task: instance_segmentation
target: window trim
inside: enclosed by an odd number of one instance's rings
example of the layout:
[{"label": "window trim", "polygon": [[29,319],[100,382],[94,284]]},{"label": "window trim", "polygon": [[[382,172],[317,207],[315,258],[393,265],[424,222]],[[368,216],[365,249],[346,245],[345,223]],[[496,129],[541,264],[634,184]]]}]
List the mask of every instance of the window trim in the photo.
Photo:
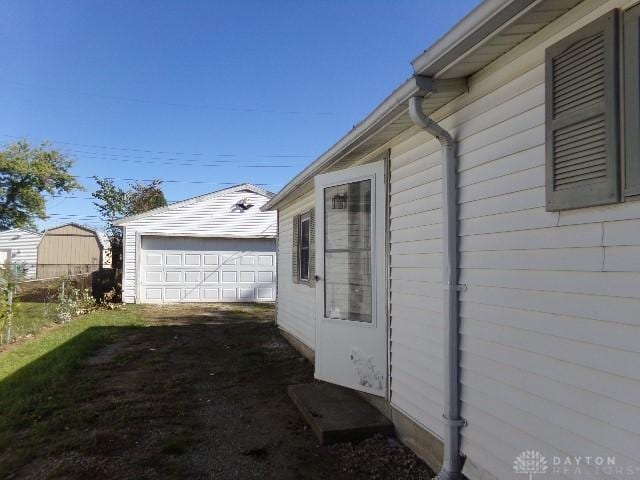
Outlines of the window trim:
[{"label": "window trim", "polygon": [[[310,260],[311,250],[311,215],[309,211],[299,215],[299,226],[297,250],[298,260],[298,282],[308,284],[311,280],[311,270],[310,268],[311,264]],[[306,279],[303,275],[302,251],[306,248],[303,247],[303,236],[302,234],[305,222],[308,226],[309,232],[307,236],[307,244],[306,249],[308,253],[307,260],[307,276]]]},{"label": "window trim", "polygon": [[638,133],[640,126],[640,4],[635,4],[622,12],[622,19],[623,31],[622,35],[624,59],[622,73],[624,83],[622,103],[624,110],[623,117],[624,127],[624,156],[622,169],[623,181],[623,196],[627,199],[631,200],[640,196],[640,140]]}]

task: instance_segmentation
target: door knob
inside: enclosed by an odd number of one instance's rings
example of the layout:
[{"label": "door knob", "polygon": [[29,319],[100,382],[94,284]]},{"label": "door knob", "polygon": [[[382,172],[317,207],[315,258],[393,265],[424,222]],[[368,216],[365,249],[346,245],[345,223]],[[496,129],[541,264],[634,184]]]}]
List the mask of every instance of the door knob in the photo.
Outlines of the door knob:
[{"label": "door knob", "polygon": [[314,278],[314,279],[316,282],[321,280],[321,277],[319,275],[315,275]]}]

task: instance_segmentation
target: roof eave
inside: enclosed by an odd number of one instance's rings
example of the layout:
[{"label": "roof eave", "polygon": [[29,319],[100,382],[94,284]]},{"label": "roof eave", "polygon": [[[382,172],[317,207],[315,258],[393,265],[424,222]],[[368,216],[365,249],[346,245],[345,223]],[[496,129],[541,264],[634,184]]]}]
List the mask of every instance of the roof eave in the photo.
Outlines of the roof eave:
[{"label": "roof eave", "polygon": [[417,94],[419,90],[414,78],[410,77],[390,94],[382,103],[358,124],[356,125],[333,146],[304,169],[295,177],[279,192],[260,208],[263,211],[271,210],[292,192],[323,168],[349,146],[365,136],[373,129],[396,107],[413,95]]},{"label": "roof eave", "polygon": [[479,44],[496,31],[515,18],[521,15],[541,1],[542,0],[485,0],[461,20],[436,42],[413,60],[411,64],[416,73],[427,75],[437,76],[437,73],[469,51],[474,46]]}]

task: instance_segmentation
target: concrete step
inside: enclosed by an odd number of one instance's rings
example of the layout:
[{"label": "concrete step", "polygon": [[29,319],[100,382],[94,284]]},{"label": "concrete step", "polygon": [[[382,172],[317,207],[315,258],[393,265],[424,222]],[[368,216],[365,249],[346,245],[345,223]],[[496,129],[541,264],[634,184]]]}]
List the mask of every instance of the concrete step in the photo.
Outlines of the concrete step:
[{"label": "concrete step", "polygon": [[393,435],[394,431],[393,424],[373,406],[352,390],[324,382],[313,382],[313,383],[293,385],[288,387],[288,394],[308,423],[321,445],[352,441],[359,441],[377,434],[388,435]]}]

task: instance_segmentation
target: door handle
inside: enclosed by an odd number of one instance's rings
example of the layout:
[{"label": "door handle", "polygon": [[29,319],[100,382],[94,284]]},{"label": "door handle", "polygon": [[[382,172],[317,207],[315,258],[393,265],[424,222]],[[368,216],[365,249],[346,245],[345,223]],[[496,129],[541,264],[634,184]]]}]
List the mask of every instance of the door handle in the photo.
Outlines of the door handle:
[{"label": "door handle", "polygon": [[321,280],[321,277],[320,276],[316,274],[315,276],[314,274],[314,280],[317,282]]}]

